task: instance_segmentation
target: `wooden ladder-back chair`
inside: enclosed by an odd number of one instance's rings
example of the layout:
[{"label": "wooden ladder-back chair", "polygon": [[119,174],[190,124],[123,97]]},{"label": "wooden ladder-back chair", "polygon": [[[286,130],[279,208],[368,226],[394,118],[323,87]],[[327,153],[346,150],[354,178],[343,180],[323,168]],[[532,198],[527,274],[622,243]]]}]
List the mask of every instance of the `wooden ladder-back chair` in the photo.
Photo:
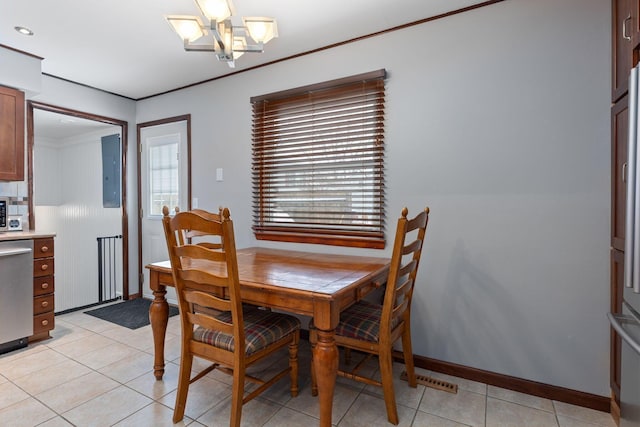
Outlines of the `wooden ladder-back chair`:
[{"label": "wooden ladder-back chair", "polygon": [[[242,305],[233,226],[228,209],[223,209],[219,218],[189,211],[176,213],[174,217],[169,217],[169,209],[165,206],[163,210],[163,223],[179,306],[181,322],[181,356],[177,395],[173,418],[174,423],[179,422],[184,416],[189,385],[216,369],[233,375],[232,398],[230,425],[234,427],[240,426],[242,406],[289,373],[292,397],[298,394],[298,350],[300,322],[296,317]],[[265,380],[248,375],[246,371],[248,367],[281,349],[288,345],[289,366]],[[220,236],[225,247],[213,249],[184,241],[185,231],[201,233],[208,236]],[[193,355],[213,362],[210,366],[191,378]],[[244,391],[245,379],[260,385],[245,396]]]},{"label": "wooden ladder-back chair", "polygon": [[[404,359],[409,387],[417,387],[412,350],[410,320],[410,311],[413,292],[429,216],[429,207],[425,209],[412,219],[407,219],[408,211],[406,206],[402,211],[402,216],[398,219],[389,272],[382,304],[375,304],[365,300],[359,301],[341,313],[339,324],[335,332],[336,344],[347,352],[351,349],[378,356],[381,381],[357,374],[360,363],[351,371],[338,370],[338,375],[368,384],[382,387],[389,422],[399,424],[394,392],[392,367],[393,359],[393,344],[401,338]],[[317,395],[317,384],[312,361],[312,394]],[[317,341],[317,334],[310,324],[310,340],[313,347]]]}]

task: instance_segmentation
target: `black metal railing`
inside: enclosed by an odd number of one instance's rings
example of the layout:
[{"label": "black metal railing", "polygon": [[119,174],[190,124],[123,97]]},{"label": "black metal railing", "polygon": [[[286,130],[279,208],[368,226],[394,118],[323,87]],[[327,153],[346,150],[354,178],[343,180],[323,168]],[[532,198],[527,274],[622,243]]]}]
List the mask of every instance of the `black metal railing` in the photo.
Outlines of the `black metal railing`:
[{"label": "black metal railing", "polygon": [[121,243],[122,235],[97,237],[98,249],[98,286],[99,302],[111,301],[117,299],[116,293],[118,280],[117,274],[118,270],[118,263],[121,263],[121,257],[117,255],[121,254]]}]

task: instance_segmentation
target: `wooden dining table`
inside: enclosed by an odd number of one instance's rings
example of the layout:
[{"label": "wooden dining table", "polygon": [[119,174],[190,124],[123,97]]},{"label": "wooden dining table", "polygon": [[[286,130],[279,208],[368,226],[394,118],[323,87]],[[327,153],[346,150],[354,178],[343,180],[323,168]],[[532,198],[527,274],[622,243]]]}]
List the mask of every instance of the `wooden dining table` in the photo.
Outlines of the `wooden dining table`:
[{"label": "wooden dining table", "polygon": [[[320,412],[320,426],[331,426],[333,396],[338,366],[338,351],[335,340],[335,329],[338,324],[341,311],[358,301],[374,290],[384,285],[388,272],[390,259],[386,258],[316,253],[256,247],[237,250],[237,255],[242,298],[244,302],[274,309],[313,317],[318,339],[313,351],[313,361],[317,377]],[[150,273],[150,287],[154,296],[149,313],[154,342],[154,376],[160,381],[164,373],[164,345],[169,309],[166,297],[166,286],[174,286],[169,260],[146,265]]]}]

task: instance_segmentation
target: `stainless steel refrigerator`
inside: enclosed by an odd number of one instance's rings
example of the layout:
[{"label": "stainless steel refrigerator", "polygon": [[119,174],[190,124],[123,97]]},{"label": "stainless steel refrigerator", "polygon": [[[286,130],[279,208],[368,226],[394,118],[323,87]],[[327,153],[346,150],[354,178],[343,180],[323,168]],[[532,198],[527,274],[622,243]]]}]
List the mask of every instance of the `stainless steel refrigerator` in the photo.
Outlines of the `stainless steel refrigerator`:
[{"label": "stainless steel refrigerator", "polygon": [[639,141],[640,133],[638,129],[640,111],[639,106],[639,70],[636,66],[630,74],[629,87],[629,138],[628,143],[626,211],[625,224],[624,287],[622,309],[622,313],[608,313],[609,320],[622,339],[620,408],[621,414],[620,427],[640,427],[640,152]]}]

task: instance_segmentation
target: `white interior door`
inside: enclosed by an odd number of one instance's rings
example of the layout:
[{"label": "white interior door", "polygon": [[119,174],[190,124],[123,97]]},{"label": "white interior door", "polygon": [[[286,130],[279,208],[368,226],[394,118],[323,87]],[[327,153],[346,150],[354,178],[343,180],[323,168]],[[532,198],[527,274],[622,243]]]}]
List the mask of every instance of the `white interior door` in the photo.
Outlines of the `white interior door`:
[{"label": "white interior door", "polygon": [[[148,269],[143,267],[150,263],[169,259],[161,221],[163,206],[168,206],[173,214],[177,205],[183,211],[188,209],[188,148],[187,120],[153,126],[143,127],[140,132],[141,154],[141,200],[142,262],[144,278],[143,287],[143,294],[150,296]],[[177,303],[173,289],[168,289],[167,298],[170,302]]]}]

